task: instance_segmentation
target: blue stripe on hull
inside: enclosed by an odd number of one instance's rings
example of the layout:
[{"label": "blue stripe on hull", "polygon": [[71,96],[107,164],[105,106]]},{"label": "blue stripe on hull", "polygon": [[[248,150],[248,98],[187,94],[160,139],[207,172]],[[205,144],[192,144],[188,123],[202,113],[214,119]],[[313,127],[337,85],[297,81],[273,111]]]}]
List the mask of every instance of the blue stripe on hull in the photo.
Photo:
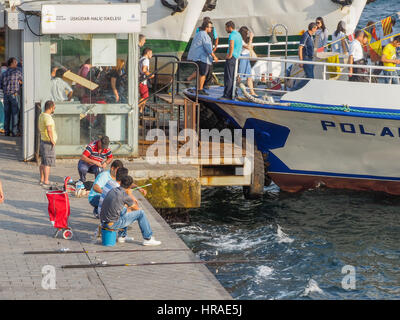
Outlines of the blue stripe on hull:
[{"label": "blue stripe on hull", "polygon": [[[317,104],[298,101],[297,102],[281,100],[280,103],[302,104],[306,107],[270,105],[266,105],[249,102],[234,100],[220,100],[221,96],[222,96],[220,87],[214,87],[207,92],[211,93],[207,96],[199,96],[199,100],[207,104],[226,104],[239,107],[246,107],[267,109],[282,110],[293,112],[312,113],[332,115],[337,115],[351,117],[387,119],[400,120],[400,110],[394,109],[382,109],[348,106],[349,108],[360,112],[352,112],[336,110],[335,109],[345,107],[342,105],[335,105]],[[190,97],[195,97],[189,91],[184,92]]]},{"label": "blue stripe on hull", "polygon": [[[289,128],[257,119],[251,118],[247,119],[244,128],[240,127],[236,120],[219,107],[218,104],[225,104],[239,106],[254,107],[254,104],[231,101],[221,101],[217,99],[214,100],[207,97],[207,101],[201,99],[204,103],[236,128],[241,129],[255,129],[255,139],[259,150],[264,153],[268,153],[268,158],[269,166],[268,171],[271,173],[313,176],[352,179],[362,179],[386,181],[400,181],[400,177],[391,177],[367,175],[361,175],[345,173],[337,173],[312,171],[292,170],[274,154],[272,150],[284,147],[290,133]],[[381,118],[381,117],[362,115],[356,113],[352,113],[332,111],[331,112],[312,110],[313,111],[306,110],[309,112],[324,114],[332,114],[355,117]],[[292,112],[305,112],[297,108],[275,107],[260,106],[265,108],[284,110]]]}]

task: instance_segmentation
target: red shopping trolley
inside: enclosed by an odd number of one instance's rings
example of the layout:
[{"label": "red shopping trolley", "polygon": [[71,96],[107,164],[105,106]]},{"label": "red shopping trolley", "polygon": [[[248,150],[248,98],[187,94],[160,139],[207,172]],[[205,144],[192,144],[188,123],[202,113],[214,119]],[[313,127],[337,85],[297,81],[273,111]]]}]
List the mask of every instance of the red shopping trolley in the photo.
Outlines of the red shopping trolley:
[{"label": "red shopping trolley", "polygon": [[66,177],[64,181],[64,186],[63,190],[58,190],[46,192],[46,196],[48,200],[48,211],[51,224],[52,223],[53,227],[57,229],[54,235],[55,239],[61,230],[63,238],[68,240],[72,238],[73,234],[72,230],[68,226],[68,219],[70,215],[70,206],[68,194],[68,181],[72,178]]}]

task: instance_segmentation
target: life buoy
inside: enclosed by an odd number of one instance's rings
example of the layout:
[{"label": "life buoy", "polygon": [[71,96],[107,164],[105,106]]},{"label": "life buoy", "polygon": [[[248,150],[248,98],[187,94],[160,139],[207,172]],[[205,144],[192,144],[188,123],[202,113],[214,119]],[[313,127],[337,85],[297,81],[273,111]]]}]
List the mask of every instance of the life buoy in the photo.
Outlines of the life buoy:
[{"label": "life buoy", "polygon": [[188,5],[188,1],[186,0],[175,0],[173,1],[177,4],[175,5],[171,4],[166,0],[161,0],[161,3],[166,7],[172,10],[173,12],[170,14],[173,15],[178,12],[182,12],[186,9]]},{"label": "life buoy", "polygon": [[352,5],[353,1],[354,0],[330,0],[333,2],[338,4],[342,6],[345,6]]},{"label": "life buoy", "polygon": [[217,4],[217,0],[207,0],[204,6],[202,11],[204,12],[209,11],[211,11],[215,9]]}]

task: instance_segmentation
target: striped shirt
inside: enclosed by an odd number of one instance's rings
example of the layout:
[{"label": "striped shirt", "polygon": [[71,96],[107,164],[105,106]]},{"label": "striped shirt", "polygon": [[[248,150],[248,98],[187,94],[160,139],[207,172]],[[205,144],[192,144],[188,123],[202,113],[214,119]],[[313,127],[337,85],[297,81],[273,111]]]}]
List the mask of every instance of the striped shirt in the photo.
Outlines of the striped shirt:
[{"label": "striped shirt", "polygon": [[120,186],[115,180],[111,179],[112,180],[109,180],[103,188],[102,190],[103,190],[99,200],[98,209],[98,214],[100,214],[102,205],[104,200],[107,195],[111,190]]},{"label": "striped shirt", "polygon": [[88,158],[99,162],[103,162],[106,158],[109,159],[113,158],[113,156],[110,148],[104,148],[100,153],[98,146],[99,140],[93,142],[88,145],[83,153],[84,156],[88,157]]},{"label": "striped shirt", "polygon": [[0,87],[3,91],[4,95],[12,95],[16,93],[20,90],[20,80],[22,83],[22,73],[20,69],[18,68],[9,68],[1,75]]}]

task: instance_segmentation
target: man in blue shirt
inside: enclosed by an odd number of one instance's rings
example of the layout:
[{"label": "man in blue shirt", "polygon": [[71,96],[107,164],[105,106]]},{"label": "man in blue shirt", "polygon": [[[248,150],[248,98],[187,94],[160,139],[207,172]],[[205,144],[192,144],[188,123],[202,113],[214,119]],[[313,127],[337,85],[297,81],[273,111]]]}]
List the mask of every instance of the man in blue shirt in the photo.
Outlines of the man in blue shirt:
[{"label": "man in blue shirt", "polygon": [[[212,30],[208,34],[210,37],[212,42],[214,55],[219,45],[219,37],[215,27],[213,26],[212,25]],[[213,80],[213,64],[212,64],[210,65],[209,66],[209,70],[207,75],[206,78],[204,86],[205,87],[209,84],[211,84]],[[210,17],[204,17],[203,19],[203,23],[205,22],[209,22],[213,25],[212,21]],[[194,79],[195,77],[195,72],[191,77],[190,81]],[[200,27],[196,29],[196,33],[200,32]],[[217,58],[216,60],[216,56],[213,56],[216,63],[218,60]]]},{"label": "man in blue shirt", "polygon": [[211,39],[208,34],[212,29],[212,23],[208,21],[205,21],[200,28],[200,30],[193,39],[188,55],[188,60],[196,62],[199,68],[200,77],[198,86],[199,94],[208,95],[204,90],[204,85],[209,69],[213,62],[213,58],[217,60],[213,52],[213,48]]},{"label": "man in blue shirt", "polygon": [[115,180],[116,174],[118,169],[124,167],[122,161],[118,160],[115,160],[111,165],[110,170],[100,173],[96,178],[88,196],[89,203],[94,207],[93,213],[95,217],[99,217],[97,212],[99,203],[99,200],[103,191],[104,186],[111,180]]},{"label": "man in blue shirt", "polygon": [[[306,61],[313,61],[314,51],[314,43],[313,36],[316,32],[318,28],[315,22],[309,23],[308,29],[301,38],[299,46],[299,60]],[[310,79],[314,79],[314,65],[310,64],[301,64],[298,66],[303,67],[305,73],[305,77]],[[309,80],[302,80],[300,81],[296,81],[296,83],[292,89],[292,91],[298,90],[302,88],[307,84]]]},{"label": "man in blue shirt", "polygon": [[240,56],[242,51],[243,41],[240,33],[235,30],[235,26],[234,22],[230,21],[225,24],[226,32],[230,35],[228,40],[229,46],[228,52],[227,54],[224,72],[224,90],[223,99],[233,99],[233,88],[235,79],[234,78],[236,62]]}]

